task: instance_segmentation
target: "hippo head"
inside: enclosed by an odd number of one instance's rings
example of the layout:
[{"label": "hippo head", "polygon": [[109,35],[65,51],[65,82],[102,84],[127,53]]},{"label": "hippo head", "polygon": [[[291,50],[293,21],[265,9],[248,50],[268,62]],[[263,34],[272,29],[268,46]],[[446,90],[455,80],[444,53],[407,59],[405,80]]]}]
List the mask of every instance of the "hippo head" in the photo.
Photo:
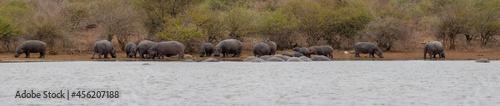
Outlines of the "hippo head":
[{"label": "hippo head", "polygon": [[310,47],[309,50],[310,54],[315,54],[316,50],[316,48],[312,47]]},{"label": "hippo head", "polygon": [[445,58],[445,54],[443,52],[441,55],[440,53],[440,58]]},{"label": "hippo head", "polygon": [[157,52],[152,50],[148,50],[148,52],[146,53],[148,53],[146,57],[147,59],[154,58],[154,57],[157,53]]},{"label": "hippo head", "polygon": [[20,56],[20,54],[22,54],[24,52],[19,46],[16,50],[15,55],[14,55],[16,58]]},{"label": "hippo head", "polygon": [[222,51],[223,50],[219,47],[216,47],[215,50],[214,56],[216,57],[220,56],[220,54]]},{"label": "hippo head", "polygon": [[383,55],[383,53],[381,49],[379,49],[375,51],[375,55],[376,53],[380,58],[384,58]]},{"label": "hippo head", "polygon": [[112,58],[116,58],[116,49],[114,47],[111,52],[112,53],[110,53]]},{"label": "hippo head", "polygon": [[136,48],[132,47],[129,52],[128,58],[129,56],[129,58],[133,57],[137,50]]},{"label": "hippo head", "polygon": [[264,40],[264,43],[268,44],[270,40],[267,38]]},{"label": "hippo head", "polygon": [[201,50],[200,53],[200,57],[203,57],[205,55],[205,51],[203,50]]}]

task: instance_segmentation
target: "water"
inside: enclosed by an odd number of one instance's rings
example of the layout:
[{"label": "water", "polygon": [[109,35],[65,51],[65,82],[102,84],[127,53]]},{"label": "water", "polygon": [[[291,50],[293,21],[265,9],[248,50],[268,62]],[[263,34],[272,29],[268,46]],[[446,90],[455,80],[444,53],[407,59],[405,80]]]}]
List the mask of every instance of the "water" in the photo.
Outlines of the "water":
[{"label": "water", "polygon": [[[170,62],[45,62],[23,63],[2,63],[0,71],[0,103],[10,105],[24,104],[97,105],[243,105],[247,104],[254,105],[500,105],[500,61],[494,61],[490,63],[476,63],[472,61],[333,61],[327,62],[277,63],[273,62],[256,63],[242,62],[194,63]],[[23,99],[15,98],[16,91],[32,90],[36,92],[47,91],[65,91],[96,90],[119,91],[120,95],[119,99],[101,98],[93,98],[47,99]]]}]

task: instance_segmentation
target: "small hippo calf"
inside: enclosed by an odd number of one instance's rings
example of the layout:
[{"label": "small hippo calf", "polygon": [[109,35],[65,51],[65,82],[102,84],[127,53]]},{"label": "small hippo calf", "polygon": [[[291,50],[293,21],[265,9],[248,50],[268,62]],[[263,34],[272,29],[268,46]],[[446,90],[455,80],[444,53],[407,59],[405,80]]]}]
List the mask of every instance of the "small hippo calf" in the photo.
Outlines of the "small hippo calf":
[{"label": "small hippo calf", "polygon": [[128,42],[125,47],[126,56],[130,58],[134,57],[135,59],[137,52],[137,46],[136,44],[132,42]]}]

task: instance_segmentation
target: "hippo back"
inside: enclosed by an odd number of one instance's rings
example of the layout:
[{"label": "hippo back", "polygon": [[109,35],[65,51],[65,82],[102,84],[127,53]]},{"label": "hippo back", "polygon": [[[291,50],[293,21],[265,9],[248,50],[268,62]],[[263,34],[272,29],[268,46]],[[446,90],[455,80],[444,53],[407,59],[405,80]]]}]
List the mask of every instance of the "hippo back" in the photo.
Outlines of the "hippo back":
[{"label": "hippo back", "polygon": [[216,50],[218,48],[222,49],[222,52],[225,53],[225,52],[232,53],[236,53],[237,51],[241,51],[242,49],[243,44],[238,40],[234,39],[228,39],[223,41],[222,41],[216,46]]},{"label": "hippo back", "polygon": [[429,42],[425,45],[424,50],[425,51],[430,53],[437,54],[442,53],[440,52],[444,51],[444,48],[442,44],[443,43],[441,43],[437,41],[432,41],[430,42]]},{"label": "hippo back", "polygon": [[141,41],[137,46],[139,47],[137,48],[139,52],[147,52],[147,50],[148,50],[153,46],[156,44],[158,43],[156,43],[148,40],[145,40]]},{"label": "hippo back", "polygon": [[26,50],[32,53],[38,52],[42,52],[46,51],[47,47],[46,48],[46,43],[42,41],[36,40],[30,40],[28,41],[27,41],[21,44],[17,49],[22,49],[20,50],[26,51]]}]

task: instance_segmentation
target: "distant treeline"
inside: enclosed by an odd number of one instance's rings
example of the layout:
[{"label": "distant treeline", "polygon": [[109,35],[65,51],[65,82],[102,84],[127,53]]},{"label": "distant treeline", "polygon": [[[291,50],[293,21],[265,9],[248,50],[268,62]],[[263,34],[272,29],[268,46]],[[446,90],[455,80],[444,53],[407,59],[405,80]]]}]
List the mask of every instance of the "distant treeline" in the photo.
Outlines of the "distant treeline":
[{"label": "distant treeline", "polygon": [[389,50],[416,38],[429,35],[435,40],[442,41],[448,49],[455,49],[457,43],[467,46],[490,47],[497,42],[500,31],[500,0],[2,0],[0,4],[0,37],[1,43],[0,52],[13,51],[20,41],[31,39],[41,40],[47,42],[48,49],[53,53],[70,48],[79,48],[90,49],[90,45],[99,40],[90,41],[84,45],[75,42],[82,39],[82,34],[97,29],[101,31],[93,37],[117,42],[117,48],[123,49],[126,43],[132,40],[137,43],[141,40],[165,41],[172,40],[181,42],[187,46],[187,52],[194,52],[205,42],[211,42],[215,44],[224,39],[232,38],[244,41],[250,38],[268,38],[276,42],[279,49],[291,49],[298,46],[329,45],[336,49],[351,49],[354,43],[360,41],[373,42],[385,50]]}]

